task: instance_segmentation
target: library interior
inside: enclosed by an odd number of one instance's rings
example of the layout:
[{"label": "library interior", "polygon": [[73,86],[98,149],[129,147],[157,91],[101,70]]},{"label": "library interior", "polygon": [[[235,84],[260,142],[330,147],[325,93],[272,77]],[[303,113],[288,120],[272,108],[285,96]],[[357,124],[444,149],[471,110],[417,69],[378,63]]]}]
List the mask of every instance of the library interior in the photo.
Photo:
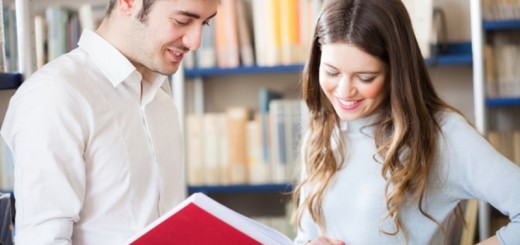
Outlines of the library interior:
[{"label": "library interior", "polygon": [[[292,240],[296,236],[298,227],[292,222],[295,206],[292,194],[302,175],[301,149],[311,114],[302,97],[302,77],[314,39],[315,25],[327,0],[219,0],[216,16],[202,29],[200,46],[196,51],[186,53],[178,70],[168,78],[168,91],[178,114],[178,123],[183,135],[183,158],[186,198],[195,193],[203,193],[229,209],[281,233]],[[520,0],[402,0],[410,16],[414,32],[434,87],[442,99],[460,111],[483,137],[500,153],[512,162],[520,164]],[[0,32],[0,125],[3,125],[12,98],[27,78],[50,62],[78,47],[78,41],[85,30],[95,31],[105,16],[109,2],[142,2],[146,0],[0,0],[2,6]],[[439,221],[445,229],[447,244],[472,245],[495,235],[500,228],[508,224],[511,218],[488,203],[478,199],[468,199],[460,203],[459,219],[454,225],[447,221]],[[0,136],[0,244],[14,244],[16,204],[15,179],[15,159],[7,142]],[[39,122],[32,122],[37,129]],[[512,185],[511,190],[520,188]]]}]

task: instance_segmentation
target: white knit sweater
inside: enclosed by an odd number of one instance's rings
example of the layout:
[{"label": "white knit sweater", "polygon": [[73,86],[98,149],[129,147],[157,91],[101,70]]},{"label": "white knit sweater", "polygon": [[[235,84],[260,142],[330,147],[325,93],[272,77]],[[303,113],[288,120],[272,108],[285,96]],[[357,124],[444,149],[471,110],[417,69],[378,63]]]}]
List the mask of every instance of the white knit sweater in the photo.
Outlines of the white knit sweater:
[{"label": "white knit sweater", "polygon": [[[441,123],[442,135],[438,143],[439,154],[431,173],[429,185],[424,203],[424,210],[438,221],[444,224],[449,215],[461,200],[474,198],[484,200],[508,216],[513,221],[496,232],[500,242],[505,245],[520,244],[520,168],[500,154],[460,115],[451,112],[443,114],[443,119]],[[381,226],[387,231],[393,231],[393,222],[389,219],[382,221],[387,211],[384,194],[385,184],[381,171],[382,166],[374,160],[373,155],[376,150],[373,135],[374,128],[365,127],[375,116],[342,123],[341,131],[346,139],[346,162],[327,192],[323,204],[323,209],[327,230],[325,236],[345,241],[348,245],[393,244],[406,244],[402,232],[395,236],[387,235],[380,231]],[[444,244],[444,235],[438,225],[421,214],[415,204],[406,204],[401,207],[402,222],[409,235],[409,244]],[[301,244],[320,235],[316,226],[308,214],[305,214],[295,240],[295,244]]]}]

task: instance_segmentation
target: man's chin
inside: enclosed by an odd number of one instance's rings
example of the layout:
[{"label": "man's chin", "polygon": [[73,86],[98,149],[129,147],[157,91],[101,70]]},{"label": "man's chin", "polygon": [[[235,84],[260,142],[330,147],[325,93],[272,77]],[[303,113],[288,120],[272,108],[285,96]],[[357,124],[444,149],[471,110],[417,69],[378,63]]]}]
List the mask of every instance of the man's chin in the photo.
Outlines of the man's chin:
[{"label": "man's chin", "polygon": [[170,65],[168,68],[161,69],[163,70],[158,71],[158,73],[165,75],[172,75],[176,73],[179,69],[179,65],[177,64],[173,66]]}]

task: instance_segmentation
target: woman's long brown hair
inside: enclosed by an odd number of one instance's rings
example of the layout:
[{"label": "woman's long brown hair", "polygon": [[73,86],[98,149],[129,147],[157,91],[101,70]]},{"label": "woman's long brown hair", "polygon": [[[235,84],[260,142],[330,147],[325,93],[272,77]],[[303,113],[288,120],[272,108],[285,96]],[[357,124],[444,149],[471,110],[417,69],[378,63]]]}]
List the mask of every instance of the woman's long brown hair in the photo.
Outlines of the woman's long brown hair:
[{"label": "woman's long brown hair", "polygon": [[[434,162],[434,156],[437,150],[437,141],[440,136],[440,127],[436,116],[440,111],[447,110],[457,111],[442,100],[435,91],[414,34],[411,21],[404,5],[400,0],[331,0],[326,2],[317,23],[310,52],[302,77],[302,87],[303,97],[310,111],[310,120],[303,153],[305,175],[294,191],[293,198],[297,206],[295,220],[299,226],[303,212],[307,211],[323,233],[326,229],[322,207],[323,198],[337,171],[341,168],[347,152],[343,152],[343,140],[340,135],[334,134],[339,125],[339,119],[330,103],[321,89],[319,82],[319,70],[321,55],[321,46],[333,43],[343,43],[352,44],[383,62],[387,67],[385,86],[386,97],[378,111],[375,135],[376,151],[373,156],[383,165],[381,174],[386,180],[386,204],[388,212],[384,219],[391,219],[395,225],[395,230],[381,230],[387,234],[394,235],[402,232],[406,235],[400,217],[400,208],[407,198],[416,201],[421,213],[441,226],[442,225],[423,210],[423,200],[426,190],[430,171]],[[333,140],[340,152],[338,159],[334,157],[332,146]]]}]

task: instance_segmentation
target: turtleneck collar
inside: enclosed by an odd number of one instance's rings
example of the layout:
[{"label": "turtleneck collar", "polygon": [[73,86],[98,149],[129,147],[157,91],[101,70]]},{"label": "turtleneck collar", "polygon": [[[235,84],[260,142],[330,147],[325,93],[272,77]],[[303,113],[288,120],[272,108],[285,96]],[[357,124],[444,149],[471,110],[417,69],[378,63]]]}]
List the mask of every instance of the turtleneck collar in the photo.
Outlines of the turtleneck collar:
[{"label": "turtleneck collar", "polygon": [[379,115],[379,113],[374,113],[370,115],[362,118],[351,120],[341,120],[340,123],[340,129],[342,132],[346,132],[351,133],[360,132],[362,128],[367,126],[370,125],[376,121]]}]

